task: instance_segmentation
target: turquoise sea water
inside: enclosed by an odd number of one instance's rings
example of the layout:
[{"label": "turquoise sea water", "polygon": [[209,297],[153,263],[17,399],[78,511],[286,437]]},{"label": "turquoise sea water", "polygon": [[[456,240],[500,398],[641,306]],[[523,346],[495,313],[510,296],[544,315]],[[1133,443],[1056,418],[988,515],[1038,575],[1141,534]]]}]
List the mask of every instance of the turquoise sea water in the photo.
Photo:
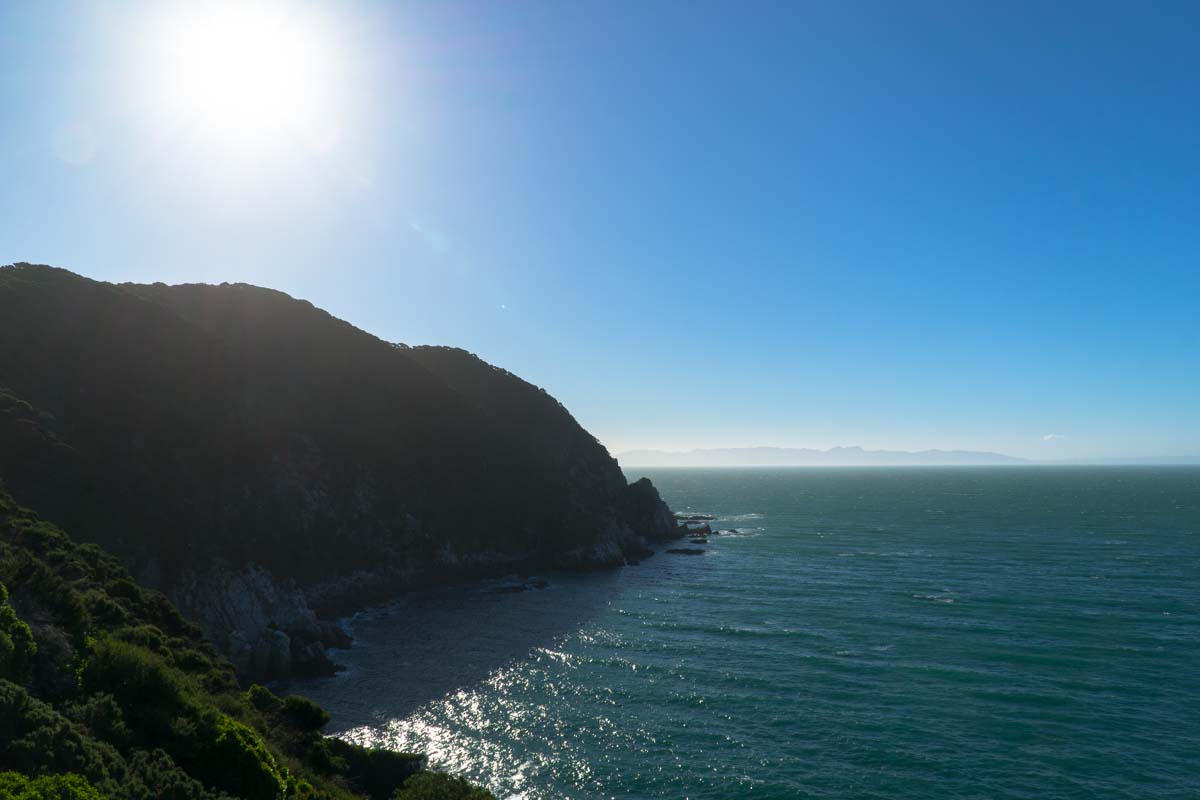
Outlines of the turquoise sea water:
[{"label": "turquoise sea water", "polygon": [[355,741],[430,753],[431,763],[489,785],[501,797],[544,798],[1200,798],[1200,468],[1034,468],[645,470],[674,509],[717,514],[722,531],[699,556],[659,554],[637,566],[595,575],[549,575],[548,589],[503,595],[475,585],[415,595],[351,621],[358,644],[342,655],[347,674],[298,686],[333,711],[332,730]]}]

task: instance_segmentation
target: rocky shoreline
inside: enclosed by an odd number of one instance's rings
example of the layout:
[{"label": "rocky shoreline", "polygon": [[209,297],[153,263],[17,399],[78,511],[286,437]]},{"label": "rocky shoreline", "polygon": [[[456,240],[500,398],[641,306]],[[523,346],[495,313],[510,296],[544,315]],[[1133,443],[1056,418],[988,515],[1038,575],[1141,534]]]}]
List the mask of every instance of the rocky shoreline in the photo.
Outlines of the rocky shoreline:
[{"label": "rocky shoreline", "polygon": [[[710,523],[716,521],[717,517],[706,514],[688,514],[677,511],[674,515],[682,535],[688,537],[688,543],[692,545],[708,545],[710,537],[720,536],[723,532],[713,528]],[[693,547],[667,548],[665,553],[679,555],[701,555],[705,553],[704,549]],[[724,533],[737,533],[733,529]]]},{"label": "rocky shoreline", "polygon": [[552,554],[481,552],[460,553],[447,546],[432,552],[410,554],[408,558],[372,571],[362,571],[306,585],[279,577],[261,565],[252,564],[238,568],[220,562],[203,571],[190,571],[166,590],[185,614],[200,624],[206,634],[231,661],[244,681],[273,681],[335,674],[340,668],[326,651],[350,646],[351,637],[340,621],[356,612],[385,603],[406,592],[460,583],[492,579],[507,580],[494,591],[515,592],[546,585],[535,575],[546,570],[589,571],[636,564],[656,551],[651,547],[694,534],[694,523],[671,513],[648,480],[643,479],[630,485],[630,501],[625,511],[626,524],[611,523],[604,537],[592,544]]},{"label": "rocky shoreline", "polygon": [[499,593],[515,593],[544,588],[548,583],[537,575],[547,570],[588,571],[635,565],[657,551],[652,546],[686,538],[690,547],[666,547],[661,552],[673,555],[703,555],[711,537],[723,535],[711,526],[715,516],[668,512],[672,527],[649,538],[625,530],[620,537],[564,553],[551,559],[495,553],[458,554],[446,549],[431,557],[411,559],[402,566],[341,576],[303,587],[291,580],[280,580],[268,570],[255,564],[237,570],[220,564],[204,573],[191,573],[170,592],[182,609],[202,626],[221,651],[230,658],[243,680],[270,681],[333,675],[341,669],[327,651],[350,647],[353,638],[342,622],[359,611],[387,604],[405,593],[448,585],[495,580],[499,583],[488,591]]}]

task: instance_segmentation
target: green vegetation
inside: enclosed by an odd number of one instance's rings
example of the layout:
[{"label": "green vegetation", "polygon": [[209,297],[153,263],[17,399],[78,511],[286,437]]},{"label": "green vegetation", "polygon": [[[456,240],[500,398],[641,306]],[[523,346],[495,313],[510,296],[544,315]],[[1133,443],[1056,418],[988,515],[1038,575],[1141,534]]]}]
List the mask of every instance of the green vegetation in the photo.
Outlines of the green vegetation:
[{"label": "green vegetation", "polygon": [[403,787],[394,794],[394,800],[495,800],[490,793],[472,786],[463,779],[436,772],[425,772],[411,777],[406,780]]},{"label": "green vegetation", "polygon": [[412,782],[424,774],[420,755],[371,750],[320,735],[329,714],[308,699],[295,696],[279,698],[260,685],[242,692],[230,667],[162,595],[138,587],[115,558],[94,545],[80,545],[0,492],[0,765],[11,771],[0,774],[0,798],[224,800],[231,797],[252,800],[387,798],[399,789],[405,798],[487,798],[491,795],[460,781]]},{"label": "green vegetation", "polygon": [[99,792],[80,776],[71,774],[61,775],[42,776],[31,780],[15,772],[0,773],[0,800],[103,800]]},{"label": "green vegetation", "polygon": [[0,678],[18,681],[28,680],[37,648],[29,626],[18,618],[15,611],[8,602],[8,592],[4,584],[0,582]]}]

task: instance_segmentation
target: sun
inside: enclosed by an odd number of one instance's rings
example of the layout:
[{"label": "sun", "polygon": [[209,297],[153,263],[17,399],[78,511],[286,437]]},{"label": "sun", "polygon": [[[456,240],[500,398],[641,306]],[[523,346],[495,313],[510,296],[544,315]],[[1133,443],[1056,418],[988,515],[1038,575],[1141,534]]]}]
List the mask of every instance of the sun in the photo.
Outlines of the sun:
[{"label": "sun", "polygon": [[201,3],[175,7],[161,21],[156,32],[156,105],[171,124],[202,136],[237,142],[269,141],[292,135],[306,137],[317,145],[327,144],[331,94],[332,52],[317,21],[306,15],[302,7],[279,4],[232,3]]}]

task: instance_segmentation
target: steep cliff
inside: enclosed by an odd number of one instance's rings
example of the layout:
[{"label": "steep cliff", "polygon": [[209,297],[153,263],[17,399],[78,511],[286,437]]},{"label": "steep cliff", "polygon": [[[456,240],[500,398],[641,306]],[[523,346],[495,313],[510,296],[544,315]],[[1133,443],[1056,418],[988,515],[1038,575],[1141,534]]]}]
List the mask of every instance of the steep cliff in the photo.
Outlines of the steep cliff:
[{"label": "steep cliff", "polygon": [[648,482],[629,485],[609,453],[545,392],[460,350],[393,346],[282,293],[245,285],[110,285],[44,266],[0,267],[0,319],[4,319],[0,382],[11,398],[1,434],[13,443],[0,454],[0,473],[17,497],[84,538],[114,550],[142,581],[162,590],[200,623],[246,675],[328,668],[322,651],[339,636],[313,614],[341,612],[404,588],[472,576],[559,566],[583,568],[616,564],[675,533],[670,514]]}]

